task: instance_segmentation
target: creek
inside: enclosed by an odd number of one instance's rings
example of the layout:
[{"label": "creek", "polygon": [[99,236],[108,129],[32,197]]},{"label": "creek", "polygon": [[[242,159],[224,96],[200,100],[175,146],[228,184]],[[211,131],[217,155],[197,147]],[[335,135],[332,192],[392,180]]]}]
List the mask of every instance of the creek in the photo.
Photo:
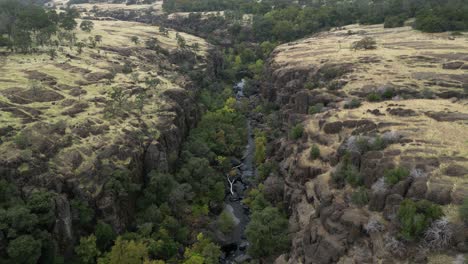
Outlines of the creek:
[{"label": "creek", "polygon": [[[250,210],[242,201],[247,191],[256,178],[254,158],[255,148],[254,136],[249,118],[247,116],[247,144],[244,151],[241,163],[238,167],[239,172],[237,177],[233,179],[232,188],[228,188],[229,195],[227,195],[225,202],[225,210],[230,213],[235,223],[235,226],[233,231],[229,238],[229,243],[222,247],[226,257],[222,259],[221,263],[231,264],[232,263],[241,263],[251,259],[247,252],[248,246],[249,244],[245,236],[245,229],[250,220]],[[243,99],[244,95],[243,91],[244,85],[244,81],[242,80],[233,87],[237,100]]]}]

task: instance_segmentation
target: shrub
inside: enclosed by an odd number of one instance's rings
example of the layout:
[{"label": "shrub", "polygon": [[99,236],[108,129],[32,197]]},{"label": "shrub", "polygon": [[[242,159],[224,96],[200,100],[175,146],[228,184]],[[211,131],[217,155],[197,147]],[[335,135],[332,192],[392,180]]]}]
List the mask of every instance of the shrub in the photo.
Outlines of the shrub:
[{"label": "shrub", "polygon": [[322,103],[318,103],[313,106],[310,106],[308,110],[308,113],[311,115],[316,114],[321,112],[324,106]]},{"label": "shrub", "polygon": [[343,160],[338,166],[334,173],[332,175],[332,181],[340,187],[344,186],[344,182],[350,183],[353,187],[357,187],[363,184],[363,179],[358,170],[358,168],[350,163],[349,156],[350,155],[345,155],[344,159]]},{"label": "shrub", "polygon": [[226,211],[224,211],[219,215],[217,223],[219,228],[224,234],[228,234],[232,232],[234,228],[235,224],[234,220],[231,215],[231,214]]},{"label": "shrub", "polygon": [[437,205],[430,202],[426,200],[417,201],[417,202],[409,199],[405,199],[400,205],[397,215],[398,221],[399,219],[401,229],[400,233],[403,238],[410,241],[417,240],[423,235],[425,230],[430,226],[432,222],[440,218],[444,215],[442,209]]},{"label": "shrub", "polygon": [[387,145],[384,139],[381,138],[383,137],[378,136],[369,141],[369,149],[374,151],[383,150]]},{"label": "shrub", "polygon": [[449,246],[452,239],[453,233],[452,227],[446,216],[441,219],[434,221],[428,229],[424,233],[424,243],[428,248],[433,249],[443,249]]},{"label": "shrub", "polygon": [[384,27],[385,28],[393,28],[400,27],[404,26],[405,18],[401,16],[390,16],[385,18]]},{"label": "shrub", "polygon": [[351,101],[347,102],[344,106],[345,109],[352,109],[357,108],[361,106],[361,102],[357,99],[352,99]]},{"label": "shrub", "polygon": [[359,187],[357,190],[352,193],[351,198],[351,202],[355,204],[360,207],[365,206],[369,201],[369,195],[367,190],[363,187]]},{"label": "shrub", "polygon": [[346,182],[350,184],[351,186],[355,187],[359,186],[363,184],[363,179],[358,170],[356,166],[352,165],[348,165],[345,170],[344,172],[345,174],[345,178]]},{"label": "shrub", "polygon": [[310,156],[312,160],[318,159],[320,156],[320,148],[315,144],[313,145],[312,146],[310,152]]},{"label": "shrub", "polygon": [[357,50],[365,50],[376,49],[376,41],[371,37],[364,37],[364,38],[360,40],[353,43],[352,45],[352,49]]},{"label": "shrub", "polygon": [[31,144],[31,142],[29,138],[25,133],[21,132],[14,137],[14,141],[17,146],[21,149],[24,149],[30,146]]},{"label": "shrub", "polygon": [[260,211],[257,211],[252,214],[252,218],[246,228],[246,235],[251,245],[249,248],[249,253],[254,257],[260,257],[269,256],[275,254],[279,254],[287,250],[290,244],[288,234],[288,220],[286,216],[280,212],[277,208],[269,206]]},{"label": "shrub", "polygon": [[403,167],[397,167],[397,168],[386,171],[384,177],[387,184],[393,185],[408,177],[410,175],[410,171],[407,169]]},{"label": "shrub", "polygon": [[459,213],[461,218],[464,222],[468,224],[468,197],[466,197],[463,202],[459,209]]},{"label": "shrub", "polygon": [[377,102],[382,100],[382,98],[378,93],[374,92],[371,93],[367,95],[367,100],[370,102]]},{"label": "shrub", "polygon": [[291,138],[296,140],[302,137],[304,131],[304,127],[300,124],[296,124],[291,130],[290,134]]},{"label": "shrub", "polygon": [[132,70],[132,66],[130,62],[126,61],[123,66],[122,71],[122,73],[127,74],[132,73],[133,69]]},{"label": "shrub", "polygon": [[305,83],[304,88],[309,89],[307,90],[312,90],[318,87],[318,84],[317,83],[312,81],[309,81]]},{"label": "shrub", "polygon": [[389,99],[393,98],[394,94],[394,93],[393,89],[387,89],[383,92],[381,97],[384,99]]}]

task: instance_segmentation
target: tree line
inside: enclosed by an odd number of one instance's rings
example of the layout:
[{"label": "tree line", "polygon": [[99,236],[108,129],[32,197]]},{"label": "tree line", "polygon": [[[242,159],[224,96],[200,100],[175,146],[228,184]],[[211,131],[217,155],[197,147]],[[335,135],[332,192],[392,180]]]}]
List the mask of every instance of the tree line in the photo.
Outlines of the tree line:
[{"label": "tree line", "polygon": [[58,13],[54,10],[46,10],[40,6],[34,4],[28,1],[6,0],[0,0],[0,46],[6,47],[13,51],[24,52],[29,52],[40,46],[59,44],[54,42],[53,36],[61,32],[64,37],[71,35],[71,31],[77,27],[77,23],[75,19],[79,17],[79,13],[73,9],[68,9],[62,12]]}]

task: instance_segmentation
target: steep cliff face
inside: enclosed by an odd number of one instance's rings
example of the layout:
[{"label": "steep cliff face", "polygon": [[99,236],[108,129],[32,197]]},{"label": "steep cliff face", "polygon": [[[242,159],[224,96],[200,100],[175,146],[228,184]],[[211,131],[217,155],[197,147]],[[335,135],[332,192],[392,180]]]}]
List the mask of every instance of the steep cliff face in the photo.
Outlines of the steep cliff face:
[{"label": "steep cliff face", "polygon": [[[270,159],[279,162],[280,173],[284,180],[284,199],[288,205],[292,246],[290,253],[277,258],[277,263],[422,263],[438,260],[451,261],[468,250],[467,238],[468,228],[458,218],[457,207],[468,194],[468,155],[466,146],[468,113],[466,94],[468,82],[467,66],[468,60],[466,36],[454,39],[446,34],[431,35],[419,33],[408,28],[386,29],[378,26],[348,26],[344,29],[322,33],[310,38],[279,46],[272,54],[261,93],[263,98],[278,105],[282,130],[288,132],[291,127],[299,124],[305,131],[299,139],[284,137],[274,141]],[[428,200],[442,207],[452,234],[445,244],[436,246],[429,237],[410,242],[400,238],[401,226],[397,214],[402,201],[407,199]],[[377,42],[377,48],[369,50],[352,50],[351,45],[365,37],[373,37]],[[389,173],[404,169],[405,176],[394,182],[388,180]],[[434,249],[442,250],[435,254]]]},{"label": "steep cliff face", "polygon": [[[101,42],[87,45],[80,51],[60,51],[55,59],[49,59],[46,54],[21,55],[15,54],[1,55],[0,93],[0,178],[15,183],[25,198],[37,190],[46,190],[55,194],[54,209],[56,219],[53,230],[64,251],[70,251],[72,243],[80,234],[74,234],[80,216],[78,210],[71,205],[73,201],[80,201],[95,212],[96,217],[112,225],[116,232],[123,231],[133,219],[138,190],[146,183],[145,175],[152,170],[172,171],[184,140],[200,117],[200,110],[192,95],[198,90],[186,74],[187,70],[202,71],[207,77],[210,73],[206,70],[208,44],[199,38],[181,33],[188,42],[200,44],[198,50],[181,54],[177,47],[176,32],[171,31],[163,36],[156,27],[131,22],[115,21],[96,21],[93,33],[101,36]],[[129,42],[132,36],[138,36],[141,42],[153,38],[156,46],[153,48]],[[82,32],[76,38],[85,40],[95,38]],[[184,71],[179,66],[181,56],[184,61]]]}]

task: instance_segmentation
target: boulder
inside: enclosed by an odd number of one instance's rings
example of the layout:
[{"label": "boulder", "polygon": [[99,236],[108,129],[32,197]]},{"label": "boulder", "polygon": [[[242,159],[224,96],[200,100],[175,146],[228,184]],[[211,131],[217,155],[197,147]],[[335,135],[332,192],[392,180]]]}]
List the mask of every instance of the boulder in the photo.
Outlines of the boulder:
[{"label": "boulder", "polygon": [[334,134],[338,133],[342,130],[343,126],[343,123],[339,121],[335,122],[329,123],[326,123],[323,128],[323,129],[325,133],[330,134]]},{"label": "boulder", "polygon": [[451,201],[451,195],[453,187],[452,183],[440,181],[441,182],[430,182],[429,185],[428,190],[426,194],[426,199],[433,202],[441,205],[445,205],[450,203]]}]

